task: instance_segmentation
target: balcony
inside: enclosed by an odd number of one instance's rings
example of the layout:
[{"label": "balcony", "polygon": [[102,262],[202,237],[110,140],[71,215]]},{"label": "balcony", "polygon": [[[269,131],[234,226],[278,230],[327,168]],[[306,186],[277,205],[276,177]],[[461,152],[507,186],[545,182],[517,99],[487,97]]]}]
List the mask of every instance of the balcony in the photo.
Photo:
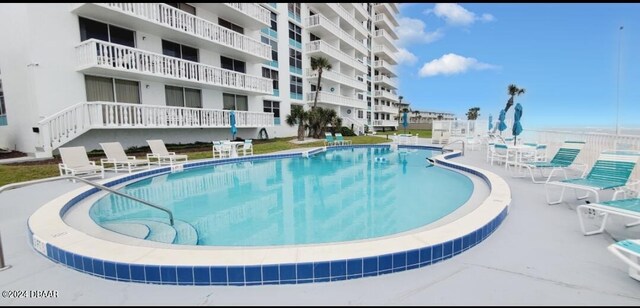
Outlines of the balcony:
[{"label": "balcony", "polygon": [[400,12],[396,12],[397,8],[393,7],[388,3],[379,3],[373,6],[374,10],[374,12],[378,13],[385,14],[390,18],[395,18],[395,14],[397,14]]},{"label": "balcony", "polygon": [[273,85],[271,79],[253,76],[196,62],[188,61],[142,50],[92,39],[83,42],[75,48],[79,72],[134,79],[145,79],[185,86],[189,86],[201,88],[226,89],[232,89],[238,92],[254,95],[258,94],[269,95],[273,93]]},{"label": "balcony", "polygon": [[373,120],[373,125],[376,126],[395,127],[399,126],[398,125],[398,122],[393,120]]},{"label": "balcony", "polygon": [[396,114],[398,113],[398,109],[396,107],[384,105],[374,105],[374,110],[375,112],[386,113]]},{"label": "balcony", "polygon": [[[318,97],[318,103],[328,104],[340,106],[359,108],[363,108],[366,106],[366,102],[358,99],[322,91],[320,91]],[[313,103],[315,98],[315,92],[310,92],[306,93],[306,103]]]},{"label": "balcony", "polygon": [[337,25],[332,22],[325,16],[318,14],[305,18],[305,25],[309,31],[321,37],[333,36],[337,37],[354,48],[358,51],[363,54],[367,54],[368,52],[364,44],[352,36],[351,36]]},{"label": "balcony", "polygon": [[368,32],[362,24],[350,13],[342,6],[338,3],[308,3],[309,6],[314,8],[319,11],[320,14],[328,16],[332,16],[337,15],[358,32],[362,37],[366,37],[368,34]]},{"label": "balcony", "polygon": [[377,75],[375,76],[374,77],[374,83],[378,84],[382,84],[385,88],[390,88],[397,89],[398,87],[398,83],[396,79],[393,79],[383,75]]},{"label": "balcony", "polygon": [[[367,86],[363,81],[359,81],[355,78],[333,71],[324,70],[322,76],[322,81],[327,80],[331,81],[353,88],[357,90],[362,91],[366,90]],[[310,79],[312,79],[313,84],[316,84],[318,75],[317,71],[311,70],[310,68],[306,68],[305,71],[306,72],[305,76]]]},{"label": "balcony", "polygon": [[394,43],[394,39],[390,36],[386,30],[382,29],[378,30],[376,30],[373,37],[376,44],[383,45],[387,46],[391,52],[397,52],[398,50]]},{"label": "balcony", "polygon": [[270,27],[271,15],[269,10],[255,3],[198,3],[199,6],[216,13],[219,17],[243,27],[258,30],[264,27]]},{"label": "balcony", "polygon": [[306,44],[306,51],[309,56],[314,56],[318,55],[331,58],[335,61],[341,62],[363,73],[366,73],[366,66],[361,62],[356,59],[352,56],[348,55],[337,48],[333,46],[322,40],[313,41]]},{"label": "balcony", "polygon": [[383,14],[375,14],[374,17],[374,25],[378,26],[378,27],[389,31],[392,36],[396,39],[398,39],[397,35],[395,32],[395,28],[399,26],[399,25],[398,21],[394,18],[389,18],[387,15]]},{"label": "balcony", "polygon": [[252,62],[260,62],[271,59],[271,47],[257,40],[213,23],[165,4],[157,3],[83,3],[74,10],[77,15],[93,18],[158,36],[195,47],[205,49],[214,50],[223,55],[232,56],[237,59]]},{"label": "balcony", "polygon": [[395,94],[391,92],[382,90],[378,90],[374,91],[374,97],[387,99],[394,102],[398,102],[398,96]]},{"label": "balcony", "polygon": [[378,46],[374,46],[373,50],[374,54],[375,55],[387,62],[395,66],[398,62],[394,52],[384,45],[376,45]]},{"label": "balcony", "polygon": [[359,20],[365,20],[367,19],[369,15],[366,10],[367,9],[363,6],[367,4],[365,3],[342,3],[342,4],[347,10],[353,8],[355,13],[356,19]]},{"label": "balcony", "polygon": [[396,68],[389,63],[385,61],[381,60],[377,60],[379,61],[374,61],[374,66],[373,64],[374,69],[379,71],[379,72],[383,73],[392,77],[397,77]]}]

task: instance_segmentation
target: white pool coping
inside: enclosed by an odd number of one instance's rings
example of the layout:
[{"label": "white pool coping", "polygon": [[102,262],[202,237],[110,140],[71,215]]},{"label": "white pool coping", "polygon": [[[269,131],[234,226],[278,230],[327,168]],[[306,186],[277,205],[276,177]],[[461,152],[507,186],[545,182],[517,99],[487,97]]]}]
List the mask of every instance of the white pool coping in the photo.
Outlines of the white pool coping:
[{"label": "white pool coping", "polygon": [[[478,230],[492,221],[511,204],[511,192],[507,183],[499,176],[489,171],[474,167],[458,164],[444,158],[458,153],[453,152],[434,157],[435,160],[462,167],[483,174],[490,187],[489,196],[475,209],[466,215],[448,224],[431,229],[399,234],[383,238],[344,243],[335,243],[307,246],[225,248],[211,247],[207,249],[193,249],[188,246],[174,245],[170,247],[151,247],[113,242],[93,237],[71,227],[64,222],[60,214],[63,207],[73,199],[92,188],[80,188],[60,196],[44,205],[29,218],[28,224],[33,236],[35,248],[47,256],[46,243],[75,254],[96,259],[119,263],[147,265],[210,266],[239,266],[314,262],[362,258],[412,250],[450,241]],[[127,174],[122,176],[100,181],[101,183],[110,182],[131,175]]]}]

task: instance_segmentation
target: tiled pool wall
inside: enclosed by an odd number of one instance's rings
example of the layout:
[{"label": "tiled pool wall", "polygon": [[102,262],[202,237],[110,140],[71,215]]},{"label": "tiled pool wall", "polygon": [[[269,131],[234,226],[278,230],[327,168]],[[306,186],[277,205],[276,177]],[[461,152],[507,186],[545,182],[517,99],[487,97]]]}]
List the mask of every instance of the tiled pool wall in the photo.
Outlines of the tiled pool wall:
[{"label": "tiled pool wall", "polygon": [[[84,273],[111,280],[131,282],[174,285],[232,285],[239,286],[281,284],[294,284],[335,281],[382,275],[418,268],[437,263],[459,254],[478,244],[494,232],[508,214],[508,204],[497,216],[484,226],[463,236],[442,243],[411,250],[368,257],[316,262],[237,266],[191,266],[169,265],[152,265],[121,263],[78,255],[47,243],[43,245],[29,228],[29,235],[36,250],[55,262]],[[216,160],[183,164],[188,168],[246,161],[283,158],[300,156],[301,153],[289,154],[269,155]],[[171,171],[171,167],[165,167],[130,175],[104,185],[111,186],[138,178]],[[490,185],[488,177],[474,170],[438,159],[437,163],[477,175]],[[72,206],[81,200],[96,192],[95,187],[75,197],[64,206],[60,213],[61,216]],[[354,145],[328,148],[388,147],[390,145]],[[441,150],[437,147],[421,146],[400,146],[401,148]],[[460,156],[459,151],[443,156],[447,159]],[[324,149],[310,151],[316,154]]]}]

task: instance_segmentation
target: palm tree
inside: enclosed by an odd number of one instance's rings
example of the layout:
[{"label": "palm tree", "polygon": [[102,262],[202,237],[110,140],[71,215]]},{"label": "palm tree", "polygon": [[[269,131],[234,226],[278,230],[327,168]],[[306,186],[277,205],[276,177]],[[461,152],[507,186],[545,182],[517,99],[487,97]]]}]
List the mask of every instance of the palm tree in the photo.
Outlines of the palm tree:
[{"label": "palm tree", "polygon": [[514,104],[514,97],[525,93],[525,89],[523,88],[519,88],[514,84],[510,84],[508,87],[508,94],[511,96],[506,105],[505,109],[505,113],[507,112],[510,107]]},{"label": "palm tree", "polygon": [[468,121],[469,120],[477,120],[478,116],[479,116],[479,112],[480,108],[478,107],[472,107],[474,108],[470,108],[468,112],[466,113]]},{"label": "palm tree", "polygon": [[309,117],[308,112],[304,111],[303,107],[299,105],[291,105],[291,114],[287,115],[286,119],[286,123],[290,126],[298,125],[298,129],[297,140],[302,142],[304,139],[305,126],[305,122]]},{"label": "palm tree", "polygon": [[314,99],[314,103],[312,107],[312,110],[316,108],[318,97],[321,82],[322,74],[324,70],[324,69],[331,70],[332,68],[331,63],[330,65],[329,60],[323,57],[313,58],[312,56],[311,61],[311,67],[313,71],[317,70],[318,74],[318,78],[317,82],[315,95]]}]

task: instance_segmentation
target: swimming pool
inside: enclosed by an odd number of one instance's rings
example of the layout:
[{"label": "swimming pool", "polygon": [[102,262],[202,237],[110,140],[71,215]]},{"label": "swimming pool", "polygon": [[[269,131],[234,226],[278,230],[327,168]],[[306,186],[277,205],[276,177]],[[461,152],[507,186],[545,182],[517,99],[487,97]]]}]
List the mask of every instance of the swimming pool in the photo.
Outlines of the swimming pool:
[{"label": "swimming pool", "polygon": [[[97,225],[89,216],[90,207],[102,196],[98,189],[83,186],[57,197],[38,209],[28,220],[28,231],[35,250],[52,261],[81,272],[106,279],[129,282],[177,285],[232,285],[291,284],[333,281],[375,276],[423,267],[451,258],[475,246],[490,236],[506,218],[511,200],[510,189],[503,179],[489,171],[461,164],[450,159],[460,156],[460,152],[455,151],[433,157],[438,166],[457,170],[474,178],[474,186],[478,180],[488,188],[488,195],[466,204],[454,213],[426,226],[390,235],[360,240],[313,244],[232,247],[216,246],[175,245],[136,238],[109,231]],[[325,151],[330,152],[337,149],[316,148],[292,153],[258,155],[240,158],[190,162],[176,168],[163,167],[101,180],[102,185],[118,188],[142,179],[189,169],[241,163],[245,164],[284,158],[311,157]],[[377,148],[389,149],[390,145],[355,145],[336,148],[338,149]],[[399,150],[431,150],[430,146],[399,146]],[[140,234],[147,232],[143,226],[137,229]],[[73,223],[71,217],[77,218],[82,224]]]},{"label": "swimming pool", "polygon": [[95,222],[107,229],[132,236],[166,243],[214,246],[259,246],[311,244],[360,240],[391,235],[427,225],[449,214],[464,204],[473,193],[473,184],[467,176],[444,168],[434,167],[424,158],[433,156],[432,150],[407,149],[393,151],[389,148],[345,148],[318,153],[308,158],[296,157],[195,168],[181,172],[160,175],[135,182],[120,189],[124,193],[164,206],[171,210],[177,223],[174,229],[168,225],[165,213],[112,193],[100,199],[91,207],[90,215]]}]

